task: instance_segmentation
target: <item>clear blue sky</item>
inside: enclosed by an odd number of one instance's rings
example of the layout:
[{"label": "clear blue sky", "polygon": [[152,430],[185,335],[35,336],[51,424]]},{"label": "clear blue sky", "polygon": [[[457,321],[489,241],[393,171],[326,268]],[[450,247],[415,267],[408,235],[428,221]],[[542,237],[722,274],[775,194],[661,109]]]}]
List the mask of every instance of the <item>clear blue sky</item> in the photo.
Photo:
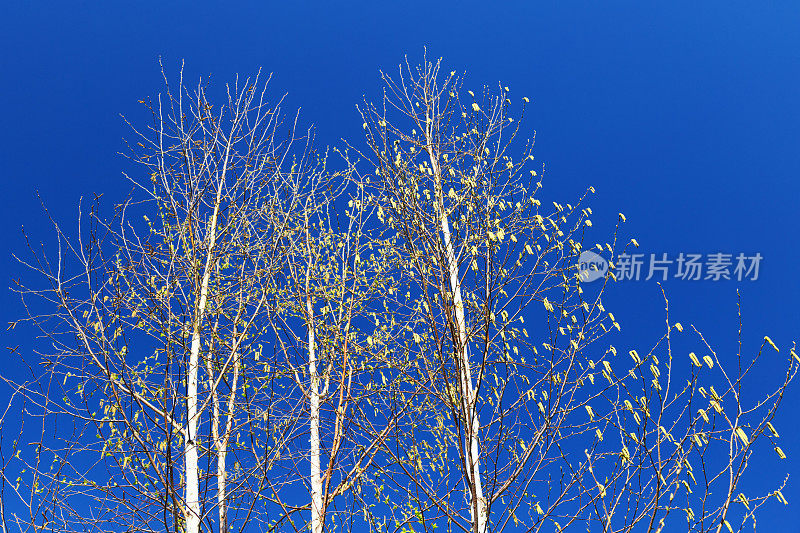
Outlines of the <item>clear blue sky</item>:
[{"label": "clear blue sky", "polygon": [[[14,0],[3,3],[0,67],[3,127],[0,131],[0,177],[4,195],[1,276],[4,286],[21,271],[9,254],[24,247],[19,229],[24,224],[36,241],[51,237],[35,195],[37,190],[57,218],[73,227],[79,197],[103,192],[109,201],[122,198],[131,188],[120,176],[122,140],[127,131],[118,114],[136,114],[138,100],[160,89],[159,55],[172,73],[185,58],[190,80],[209,73],[220,83],[262,67],[273,74],[273,94],[288,93],[287,109],[302,107],[302,117],[317,124],[319,144],[334,144],[342,137],[358,138],[361,122],[354,108],[365,95],[378,96],[378,68],[395,69],[405,54],[418,62],[426,45],[432,57],[444,56],[446,70],[466,71],[468,88],[502,81],[515,95],[532,99],[527,125],[536,131],[536,157],[546,164],[545,199],[568,202],[591,184],[596,188],[594,239],[602,242],[620,211],[626,214],[628,235],[638,238],[643,253],[762,253],[763,259],[757,282],[666,282],[674,319],[697,325],[723,353],[735,352],[737,287],[742,293],[746,349],[752,349],[768,334],[783,350],[760,376],[777,379],[783,356],[800,331],[800,247],[796,244],[800,220],[800,1],[690,1],[458,2],[281,2],[23,2]],[[660,332],[663,305],[655,282],[622,284],[610,299],[623,328],[618,345],[645,348]],[[794,508],[772,503],[758,524],[766,531],[800,531],[796,518],[800,497],[800,433],[794,409],[800,396],[797,382],[778,424],[789,459],[766,477],[777,482],[785,470],[794,476],[785,494]],[[0,313],[4,322],[19,317],[22,311],[15,295],[0,291]],[[7,335],[4,345],[19,345],[24,339]],[[2,367],[14,370],[14,359]]]}]

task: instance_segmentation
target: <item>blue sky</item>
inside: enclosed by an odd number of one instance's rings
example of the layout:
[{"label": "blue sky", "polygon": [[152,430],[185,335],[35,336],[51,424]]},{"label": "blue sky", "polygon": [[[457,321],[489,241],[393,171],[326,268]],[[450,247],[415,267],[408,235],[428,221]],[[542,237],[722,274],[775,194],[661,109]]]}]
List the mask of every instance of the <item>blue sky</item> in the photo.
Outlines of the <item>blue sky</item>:
[{"label": "blue sky", "polygon": [[[218,2],[5,2],[0,44],[5,54],[0,63],[4,126],[0,131],[0,180],[4,194],[1,275],[5,285],[22,271],[9,254],[23,249],[22,224],[37,242],[52,238],[35,194],[39,193],[55,217],[74,228],[78,198],[102,192],[109,201],[122,198],[131,188],[119,175],[125,164],[117,154],[127,130],[119,116],[139,113],[137,102],[160,88],[159,56],[172,74],[185,59],[188,79],[210,74],[218,84],[259,69],[273,73],[272,94],[288,93],[285,109],[302,108],[302,118],[316,124],[319,145],[360,136],[361,122],[354,105],[379,93],[378,69],[395,70],[407,53],[411,62],[421,61],[424,45],[430,57],[444,57],[445,69],[466,72],[466,88],[501,83],[532,100],[527,125],[536,132],[536,158],[546,165],[544,198],[568,203],[589,186],[595,186],[593,239],[603,242],[621,211],[627,216],[626,233],[640,242],[642,253],[760,253],[763,257],[758,281],[696,282],[672,280],[665,284],[674,319],[697,326],[721,352],[735,353],[737,288],[742,295],[745,349],[753,349],[769,334],[783,351],[766,365],[759,379],[776,378],[800,323],[800,252],[796,243],[800,197],[800,2],[676,1],[658,3],[637,1],[312,3]],[[655,282],[622,283],[610,299],[623,328],[618,345],[647,347],[663,325],[663,303]],[[791,503],[800,504],[800,435],[792,409],[800,397],[800,385],[791,391],[778,425],[788,457],[771,475],[776,482],[786,471],[794,476],[784,494]],[[800,531],[792,510],[773,503],[759,523],[766,531]],[[23,313],[15,295],[0,291],[0,315],[9,322]],[[7,334],[5,345],[22,344],[24,338]],[[3,367],[14,372],[14,359]]]}]

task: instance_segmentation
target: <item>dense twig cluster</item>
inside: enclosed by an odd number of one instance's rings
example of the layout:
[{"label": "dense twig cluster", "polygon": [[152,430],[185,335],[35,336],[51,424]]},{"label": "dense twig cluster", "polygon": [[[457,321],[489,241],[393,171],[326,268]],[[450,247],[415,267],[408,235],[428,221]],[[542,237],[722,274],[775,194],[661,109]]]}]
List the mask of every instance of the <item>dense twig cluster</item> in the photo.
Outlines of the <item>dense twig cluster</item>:
[{"label": "dense twig cluster", "polygon": [[[294,123],[285,123],[258,77],[231,85],[217,109],[203,84],[189,91],[182,80],[146,104],[153,122],[144,129],[135,127],[127,155],[136,163],[135,193],[106,218],[95,204],[72,237],[54,221],[58,247],[54,254],[33,251],[20,261],[36,274],[18,287],[29,315],[40,336],[29,380],[15,384],[2,424],[22,410],[19,434],[4,437],[2,524],[7,530],[100,531],[360,530],[381,531],[630,531],[735,531],[755,522],[755,512],[770,498],[784,499],[779,491],[750,495],[741,483],[750,458],[767,443],[783,459],[772,420],[800,361],[791,347],[785,376],[772,392],[755,400],[742,397],[762,351],[749,358],[740,348],[734,369],[696,332],[699,354],[682,355],[682,324],[670,322],[667,304],[665,333],[650,350],[619,355],[610,338],[619,325],[602,303],[614,274],[588,287],[576,269],[591,222],[590,190],[573,205],[541,204],[541,177],[506,87],[478,95],[464,90],[455,74],[441,74],[439,61],[403,67],[398,77],[384,76],[384,99],[361,107],[366,143],[347,143],[335,171]],[[618,254],[617,229],[608,243],[594,247],[613,262]],[[778,349],[766,337],[762,349]]]}]

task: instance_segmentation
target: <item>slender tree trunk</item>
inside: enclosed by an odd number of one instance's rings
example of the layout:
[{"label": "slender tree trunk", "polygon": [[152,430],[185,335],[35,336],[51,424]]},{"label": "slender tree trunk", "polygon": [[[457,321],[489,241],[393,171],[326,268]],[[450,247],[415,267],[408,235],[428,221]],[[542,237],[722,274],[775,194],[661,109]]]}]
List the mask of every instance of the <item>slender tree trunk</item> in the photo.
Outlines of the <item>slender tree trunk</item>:
[{"label": "slender tree trunk", "polygon": [[465,425],[465,443],[467,474],[473,530],[477,533],[487,533],[488,503],[484,496],[480,471],[479,436],[480,423],[477,410],[477,391],[472,379],[464,308],[460,285],[459,271],[452,242],[448,214],[445,210],[441,170],[435,148],[430,113],[428,113],[426,123],[426,136],[427,150],[434,174],[437,202],[446,257],[446,266],[456,319],[458,343],[454,348],[462,391],[462,408]]},{"label": "slender tree trunk", "polygon": [[226,490],[227,475],[226,464],[227,442],[221,442],[218,444],[217,457],[217,496],[219,515],[219,533],[227,533],[228,529],[227,513]]},{"label": "slender tree trunk", "polygon": [[[219,529],[220,533],[228,533],[227,495],[227,470],[226,461],[227,451],[232,431],[236,396],[238,389],[238,382],[241,365],[236,361],[236,357],[239,341],[235,340],[236,346],[231,356],[234,369],[232,383],[227,405],[226,423],[224,432],[218,440],[217,451],[217,472],[219,519]],[[233,337],[237,338],[237,331],[235,327]]]},{"label": "slender tree trunk", "polygon": [[[219,519],[219,533],[226,533],[228,528],[227,519],[226,492],[227,471],[226,466],[227,438],[227,430],[223,436],[220,435],[220,424],[221,416],[219,404],[219,396],[218,391],[215,385],[212,362],[209,356],[206,365],[206,369],[208,376],[209,387],[212,397],[212,416],[211,420],[212,438],[214,443],[217,456],[217,466],[216,470],[217,486],[217,499]],[[231,411],[229,408],[228,419],[230,423],[230,415]]]},{"label": "slender tree trunk", "polygon": [[222,173],[219,180],[214,209],[208,228],[208,246],[198,302],[194,320],[189,364],[187,375],[187,436],[185,446],[185,502],[186,506],[185,517],[185,533],[200,533],[199,471],[198,458],[197,433],[198,411],[197,412],[198,396],[197,390],[198,386],[199,360],[201,345],[200,333],[204,319],[208,296],[208,289],[213,268],[218,216],[222,193],[227,167],[228,153],[231,146],[227,146]]},{"label": "slender tree trunk", "polygon": [[209,249],[207,265],[201,284],[201,291],[193,329],[193,333],[187,379],[187,415],[188,419],[187,436],[185,446],[185,501],[186,507],[185,516],[186,533],[200,533],[199,475],[197,441],[197,397],[200,342],[200,329],[206,303],[210,273],[210,268],[211,249]]},{"label": "slender tree trunk", "polygon": [[319,382],[316,366],[315,340],[313,318],[313,308],[310,296],[307,296],[308,330],[309,362],[310,386],[309,392],[310,406],[310,465],[311,503],[311,533],[322,533],[323,526],[322,484],[320,458],[319,417],[320,405]]},{"label": "slender tree trunk", "polygon": [[315,327],[313,303],[311,293],[311,272],[313,259],[310,235],[310,225],[307,211],[305,217],[305,232],[307,260],[305,276],[306,319],[308,339],[308,362],[310,381],[308,395],[310,406],[310,472],[311,504],[311,518],[310,525],[311,533],[322,533],[324,522],[323,495],[323,482],[321,472],[321,462],[319,429],[320,421],[320,389],[319,376],[317,372],[317,361],[315,341]]},{"label": "slender tree trunk", "polygon": [[455,311],[455,315],[458,331],[459,344],[456,348],[456,356],[463,393],[462,398],[465,421],[466,436],[465,449],[468,455],[466,463],[468,480],[472,490],[470,497],[472,501],[471,509],[473,528],[476,533],[487,533],[487,502],[483,494],[479,450],[480,438],[479,433],[480,425],[477,409],[477,391],[471,374],[464,308],[460,286],[459,273],[452,244],[447,214],[442,213],[441,223],[447,260],[447,266]]}]

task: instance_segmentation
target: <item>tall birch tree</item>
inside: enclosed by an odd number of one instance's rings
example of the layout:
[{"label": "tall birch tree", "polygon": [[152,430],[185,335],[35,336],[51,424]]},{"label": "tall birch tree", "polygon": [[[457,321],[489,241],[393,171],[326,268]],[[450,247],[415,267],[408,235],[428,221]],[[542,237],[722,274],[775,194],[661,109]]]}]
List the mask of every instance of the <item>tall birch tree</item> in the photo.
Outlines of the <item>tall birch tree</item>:
[{"label": "tall birch tree", "polygon": [[[265,84],[259,76],[229,85],[221,105],[216,108],[203,83],[189,90],[182,79],[173,87],[165,80],[165,90],[154,100],[145,103],[153,121],[148,127],[134,126],[128,155],[135,164],[129,178],[136,189],[108,220],[95,208],[80,220],[80,233],[73,238],[56,223],[57,255],[36,254],[26,262],[46,283],[18,288],[30,310],[29,319],[52,344],[39,354],[52,376],[63,376],[59,394],[33,379],[25,389],[43,401],[41,416],[56,416],[76,426],[70,436],[59,435],[49,451],[58,473],[51,473],[53,508],[39,519],[58,522],[62,528],[108,523],[127,528],[199,532],[204,519],[227,532],[229,505],[248,484],[228,484],[230,436],[255,410],[240,388],[247,382],[245,358],[254,356],[253,342],[268,322],[267,309],[274,304],[273,278],[282,266],[278,244],[289,214],[303,190],[302,176],[291,171],[295,123],[282,124],[278,106],[268,103]],[[43,302],[54,310],[39,314]]]},{"label": "tall birch tree", "polygon": [[[535,166],[531,143],[521,136],[527,97],[512,97],[509,87],[467,91],[455,73],[442,73],[440,60],[415,67],[405,63],[396,76],[383,75],[384,99],[361,107],[367,147],[362,153],[375,172],[370,197],[385,215],[385,227],[394,232],[405,269],[398,308],[406,309],[409,350],[416,364],[404,373],[405,382],[426,385],[414,413],[398,425],[381,471],[393,495],[383,500],[391,531],[443,527],[483,533],[509,528],[533,531],[571,528],[610,531],[661,531],[677,509],[685,510],[690,530],[721,530],[755,438],[764,439],[769,422],[797,368],[789,356],[786,377],[755,405],[741,408],[738,390],[752,367],[740,362],[738,376],[728,375],[711,395],[711,403],[695,415],[688,411],[707,393],[701,374],[691,374],[685,387],[677,385],[672,338],[681,325],[667,323],[667,334],[645,355],[631,349],[632,368],[618,360],[609,336],[621,326],[603,304],[620,250],[639,245],[618,243],[619,224],[605,245],[584,246],[592,224],[591,188],[572,204],[542,203],[542,166]],[[721,502],[709,482],[700,497],[702,507],[675,504],[676,493],[696,498],[686,480],[694,457],[714,473],[710,479],[719,484],[728,479]],[[581,253],[593,249],[608,258],[613,270],[590,286],[577,270]],[[715,438],[723,442],[726,460],[718,464],[698,449]],[[713,421],[713,414],[723,415],[721,397],[736,403],[735,412],[752,419],[748,426],[735,416]],[[744,498],[743,525],[771,494]]]}]

